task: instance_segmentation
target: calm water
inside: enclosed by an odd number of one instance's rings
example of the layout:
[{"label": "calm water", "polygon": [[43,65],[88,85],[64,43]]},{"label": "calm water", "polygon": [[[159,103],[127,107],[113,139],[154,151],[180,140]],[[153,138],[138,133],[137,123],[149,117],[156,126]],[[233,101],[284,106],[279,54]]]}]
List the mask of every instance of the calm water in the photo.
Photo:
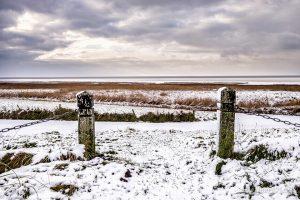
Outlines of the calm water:
[{"label": "calm water", "polygon": [[178,83],[182,82],[183,83],[199,83],[203,82],[214,83],[220,83],[229,82],[231,83],[250,84],[300,84],[300,76],[262,76],[258,77],[252,76],[227,76],[217,77],[211,76],[207,77],[195,76],[194,77],[190,76],[175,76],[169,77],[165,76],[165,77],[161,76],[159,77],[151,76],[127,77],[42,77],[36,78],[32,77],[8,78],[0,78],[0,82],[139,82],[158,83],[171,82]]}]

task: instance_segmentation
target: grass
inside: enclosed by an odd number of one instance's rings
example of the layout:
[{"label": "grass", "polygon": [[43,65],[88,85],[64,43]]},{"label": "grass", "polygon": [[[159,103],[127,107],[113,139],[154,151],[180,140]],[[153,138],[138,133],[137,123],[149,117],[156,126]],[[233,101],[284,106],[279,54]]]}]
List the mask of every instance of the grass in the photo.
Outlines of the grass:
[{"label": "grass", "polygon": [[216,175],[221,175],[222,173],[222,167],[227,164],[226,163],[225,161],[222,161],[220,162],[216,165],[215,172]]},{"label": "grass", "polygon": [[83,83],[73,82],[66,82],[30,83],[11,83],[0,83],[0,89],[60,89],[62,93],[67,93],[71,91],[90,90],[113,90],[117,89],[134,90],[187,90],[198,91],[215,90],[221,87],[230,87],[236,90],[258,90],[287,91],[300,91],[300,85],[246,85],[240,85],[232,83],[227,84],[207,83],[163,83],[159,84],[153,83],[112,83],[114,82],[106,83],[82,82]]},{"label": "grass", "polygon": [[268,180],[262,179],[261,180],[259,186],[263,188],[269,188],[274,186],[274,184],[270,182],[266,181]]},{"label": "grass", "polygon": [[62,170],[66,169],[69,165],[68,163],[62,163],[61,164],[57,164],[53,167],[55,168],[53,169]]},{"label": "grass", "polygon": [[300,186],[296,185],[295,185],[294,189],[295,189],[298,199],[300,199]]},{"label": "grass", "polygon": [[258,145],[248,151],[245,157],[246,157],[245,159],[254,163],[255,162],[257,162],[262,159],[265,159],[273,161],[283,158],[287,157],[288,155],[288,153],[287,152],[283,150],[284,151],[269,151],[267,147],[264,145]]},{"label": "grass", "polygon": [[[51,92],[47,91],[35,92],[28,92],[24,91],[13,93],[4,91],[0,92],[0,97],[5,98],[22,98],[29,99],[33,98],[42,99],[51,99],[63,101],[75,101],[75,94],[80,91],[85,90],[101,91],[124,90],[137,91],[133,94],[126,95],[124,94],[100,94],[95,91],[94,98],[96,102],[125,103],[132,105],[157,106],[164,107],[168,107],[175,104],[178,108],[188,109],[190,107],[194,107],[201,106],[216,109],[216,100],[211,98],[189,98],[175,99],[173,103],[168,97],[167,91],[189,91],[207,91],[216,90],[223,86],[230,87],[238,91],[245,90],[295,91],[300,91],[300,85],[253,85],[223,84],[201,83],[164,83],[160,84],[148,83],[91,83],[61,82],[57,83],[51,82],[49,83],[0,83],[0,89],[53,89],[58,90]],[[271,105],[268,99],[253,99],[255,100],[239,102],[238,105],[241,107],[251,109],[260,109],[269,108],[263,113],[277,113],[273,108],[290,107],[295,107],[293,108],[288,108],[288,112],[294,114],[300,112],[300,99],[295,99],[279,102]],[[150,97],[138,92],[137,90],[143,90],[148,91],[150,90],[159,91],[159,96],[154,98]]]},{"label": "grass", "polygon": [[[20,168],[20,167],[28,165],[32,163],[33,154],[24,152],[21,152],[16,154],[14,153],[6,153],[2,158],[0,161],[0,174],[13,169]],[[68,160],[69,161],[79,161],[77,160],[83,161],[84,159],[80,157],[77,157],[74,153],[70,152],[67,152],[67,154],[61,154],[58,160],[64,161]],[[51,162],[51,161],[48,156],[46,156],[43,158],[38,162],[35,164],[43,163],[47,163]],[[62,163],[64,164],[59,164],[54,167],[56,169],[61,170],[67,167],[69,165],[66,163]]]},{"label": "grass", "polygon": [[238,106],[245,108],[251,108],[253,109],[269,107],[271,106],[268,100],[266,99],[261,99],[263,100],[258,99],[254,99],[256,100],[253,100],[241,102],[238,103]]},{"label": "grass", "polygon": [[[274,150],[276,151],[270,151],[266,145],[261,144],[256,146],[255,146],[247,151],[248,152],[233,152],[231,159],[239,160],[243,161],[243,160],[251,163],[255,163],[259,161],[260,160],[264,159],[268,160],[273,161],[288,157],[289,155],[290,154],[283,150],[281,151]],[[217,171],[217,166],[216,168],[216,173]]]},{"label": "grass", "polygon": [[300,106],[300,99],[292,99],[290,100],[283,101],[279,102],[277,102],[272,106],[278,107],[293,106]]},{"label": "grass", "polygon": [[120,121],[129,122],[134,122],[138,121],[138,120],[137,116],[133,113],[103,113],[101,114],[95,113],[95,120],[98,121],[109,121],[116,122]]},{"label": "grass", "polygon": [[189,122],[196,121],[195,113],[193,112],[194,113],[188,112],[190,113],[185,113],[181,112],[175,115],[175,114],[168,113],[164,114],[165,113],[159,114],[157,114],[150,112],[146,114],[139,117],[140,122],[141,121],[150,122],[159,122],[157,123],[164,122]]},{"label": "grass", "polygon": [[[188,121],[191,122],[197,120],[194,112],[182,112],[174,114],[172,113],[154,113],[150,112],[139,117],[138,118],[134,112],[130,113],[101,113],[95,112],[95,121],[113,121],[118,122],[116,121],[133,122],[141,121],[148,122],[184,122]],[[56,115],[60,115],[67,112],[71,112],[70,113],[60,118],[62,120],[72,121],[76,121],[78,118],[77,114],[74,110],[60,107],[57,107],[54,111],[50,111],[45,109],[41,109],[37,108],[24,110],[19,108],[19,109],[12,111],[0,111],[0,119],[12,119],[33,120],[37,120],[52,117]],[[35,144],[28,144],[29,147]]]},{"label": "grass", "polygon": [[61,193],[66,195],[68,196],[72,196],[78,189],[79,188],[74,185],[68,184],[59,184],[51,187],[50,188],[50,189],[56,192],[61,192]]},{"label": "grass", "polygon": [[158,105],[168,103],[161,98],[159,98],[151,99],[144,95],[140,93],[135,93],[137,94],[123,95],[125,94],[115,95],[103,95],[95,94],[94,97],[95,101],[100,102],[125,102],[137,104],[141,104]]},{"label": "grass", "polygon": [[13,169],[19,168],[19,167],[28,165],[32,163],[32,161],[33,155],[28,153],[22,152],[21,152],[17,154],[12,153],[8,153],[4,155],[0,162],[0,174]]},{"label": "grass", "polygon": [[175,100],[175,102],[174,103],[178,105],[191,106],[197,106],[212,107],[216,107],[217,102],[216,101],[216,100],[209,98],[189,98],[185,99],[179,99]]}]

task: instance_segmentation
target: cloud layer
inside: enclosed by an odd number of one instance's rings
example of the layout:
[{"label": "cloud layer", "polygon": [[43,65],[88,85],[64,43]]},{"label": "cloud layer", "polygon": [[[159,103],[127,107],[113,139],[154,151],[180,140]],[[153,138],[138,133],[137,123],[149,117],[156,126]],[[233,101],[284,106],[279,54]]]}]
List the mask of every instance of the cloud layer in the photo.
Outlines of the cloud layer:
[{"label": "cloud layer", "polygon": [[92,0],[85,1],[75,0],[46,0],[42,1],[28,0],[0,0],[0,76],[76,76],[81,75],[88,76],[125,75],[233,75],[300,74],[300,24],[298,20],[300,16],[300,0],[259,0],[249,1],[227,0],[189,0],[185,1],[177,0],[104,0],[100,1]]}]

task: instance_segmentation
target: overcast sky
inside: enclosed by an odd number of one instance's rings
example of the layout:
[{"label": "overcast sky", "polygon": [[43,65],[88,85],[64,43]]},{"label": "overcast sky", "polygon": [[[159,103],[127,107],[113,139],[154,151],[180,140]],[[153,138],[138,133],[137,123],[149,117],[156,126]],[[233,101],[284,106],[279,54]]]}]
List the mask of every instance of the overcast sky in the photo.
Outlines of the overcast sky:
[{"label": "overcast sky", "polygon": [[0,0],[0,76],[121,76],[146,75],[300,75],[300,0],[294,0],[148,0],[40,0]]}]

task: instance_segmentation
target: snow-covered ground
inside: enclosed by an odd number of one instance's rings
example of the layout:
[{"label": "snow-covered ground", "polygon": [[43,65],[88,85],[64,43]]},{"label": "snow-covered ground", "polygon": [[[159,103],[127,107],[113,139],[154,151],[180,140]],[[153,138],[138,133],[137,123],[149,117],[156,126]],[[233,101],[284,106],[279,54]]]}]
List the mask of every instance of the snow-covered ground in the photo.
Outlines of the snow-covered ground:
[{"label": "snow-covered ground", "polygon": [[26,92],[39,93],[50,93],[59,92],[59,89],[0,89],[0,93],[20,93],[24,92],[28,93]]},{"label": "snow-covered ground", "polygon": [[[222,160],[216,156],[212,156],[211,152],[216,149],[218,120],[183,123],[138,123],[116,122],[96,122],[96,139],[97,151],[105,155],[89,161],[60,161],[56,158],[68,151],[74,152],[77,156],[82,154],[81,147],[77,143],[77,122],[53,121],[1,134],[0,138],[1,152],[0,157],[9,152],[30,152],[34,155],[32,164],[0,174],[0,199],[22,199],[25,190],[30,192],[29,199],[68,199],[68,196],[50,189],[53,185],[62,184],[71,184],[79,188],[70,199],[216,199],[297,199],[294,187],[300,185],[300,130],[280,123],[258,117],[241,114],[236,114],[235,151],[245,152],[256,145],[263,144],[271,151],[284,150],[288,153],[288,157],[273,161],[263,159],[255,163],[248,163],[244,161],[227,159],[220,176],[215,174],[216,165]],[[0,120],[0,129],[24,123],[29,121],[11,120]],[[277,116],[293,122],[300,122],[300,116]],[[48,163],[39,163],[40,159],[48,155],[52,161]],[[27,143],[36,143],[36,147],[28,148],[23,147]],[[56,165],[65,163],[64,169],[58,169]],[[272,184],[266,187],[262,183],[267,182]],[[10,146],[10,150],[5,149]],[[104,159],[109,156],[109,160]]]}]

